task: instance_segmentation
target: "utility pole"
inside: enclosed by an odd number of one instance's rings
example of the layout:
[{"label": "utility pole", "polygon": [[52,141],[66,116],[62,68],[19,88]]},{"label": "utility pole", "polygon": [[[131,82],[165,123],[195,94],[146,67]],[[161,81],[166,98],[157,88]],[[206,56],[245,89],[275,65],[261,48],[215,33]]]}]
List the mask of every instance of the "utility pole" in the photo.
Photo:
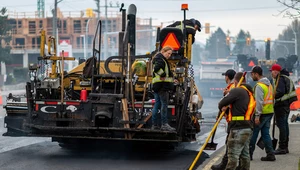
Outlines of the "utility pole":
[{"label": "utility pole", "polygon": [[100,0],[94,0],[96,3],[97,9],[94,9],[95,12],[97,12],[97,21],[101,20],[100,19]]},{"label": "utility pole", "polygon": [[57,26],[57,4],[58,4],[57,0],[54,0],[54,4],[53,15],[53,19],[52,30],[53,34],[52,32],[54,38],[56,38],[56,34],[57,34],[56,30]]},{"label": "utility pole", "polygon": [[100,0],[95,0],[97,6],[97,10],[93,10],[96,11],[98,14],[98,21],[100,18],[100,8],[103,7],[105,8],[105,13],[104,32],[103,30],[104,34],[104,55],[101,59],[104,59],[104,56],[107,58],[108,58],[108,39],[107,35],[108,29],[108,18],[107,9],[110,8],[119,8],[119,4],[118,1],[116,5],[111,4],[113,3],[111,2],[109,3],[109,7],[107,1],[108,0],[105,0],[105,5],[103,6],[100,5]]},{"label": "utility pole", "polygon": [[37,5],[38,17],[40,18],[44,18],[45,10],[45,0],[38,0],[37,2],[38,4]]},{"label": "utility pole", "polygon": [[[52,33],[53,36],[56,40],[56,46],[58,46],[58,42],[57,29],[57,7],[58,3],[59,3],[63,0],[57,1],[59,0],[54,0],[54,9],[52,10],[53,12],[53,19],[52,30],[53,28]],[[58,49],[57,47],[56,49]]]},{"label": "utility pole", "polygon": [[116,5],[111,4],[113,3],[111,1],[109,7],[107,4],[107,0],[105,0],[105,23],[104,38],[105,38],[104,41],[104,47],[105,51],[104,55],[107,59],[108,57],[108,39],[107,35],[108,29],[108,18],[107,9],[110,8],[119,8],[119,4],[118,1]]}]

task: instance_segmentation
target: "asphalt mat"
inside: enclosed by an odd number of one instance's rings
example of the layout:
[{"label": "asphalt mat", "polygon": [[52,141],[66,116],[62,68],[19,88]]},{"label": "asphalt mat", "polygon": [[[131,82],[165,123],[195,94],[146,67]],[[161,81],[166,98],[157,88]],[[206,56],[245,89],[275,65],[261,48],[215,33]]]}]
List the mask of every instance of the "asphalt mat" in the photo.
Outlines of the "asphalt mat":
[{"label": "asphalt mat", "polygon": [[[147,170],[184,170],[188,169],[191,163],[192,163],[198,152],[197,151],[187,150],[179,146],[174,149],[167,149],[154,146],[156,148],[144,146],[143,147],[139,146],[137,147],[132,145],[112,143],[109,145],[102,145],[97,148],[93,147],[87,147],[72,149],[61,148],[57,143],[51,142],[43,142],[41,143],[31,145],[6,152],[0,154],[0,170],[7,170],[21,169],[39,170],[41,169],[46,170],[51,169],[62,170],[83,170],[87,169],[114,170],[140,170],[138,169]],[[209,156],[205,153],[203,153],[200,158],[195,167],[195,169]]]}]

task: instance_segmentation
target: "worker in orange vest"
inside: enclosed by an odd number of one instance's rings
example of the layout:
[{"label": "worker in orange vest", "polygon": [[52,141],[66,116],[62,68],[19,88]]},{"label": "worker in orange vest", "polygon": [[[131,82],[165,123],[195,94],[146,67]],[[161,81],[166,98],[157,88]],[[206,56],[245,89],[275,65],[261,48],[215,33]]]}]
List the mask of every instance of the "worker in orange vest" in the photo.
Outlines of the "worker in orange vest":
[{"label": "worker in orange vest", "polygon": [[[227,85],[228,86],[224,89],[223,94],[224,96],[228,94],[229,91],[235,87],[234,81],[234,77],[236,73],[233,69],[230,69],[228,70],[224,73],[221,74],[225,76],[225,81]],[[216,165],[212,165],[211,168],[213,170],[221,170],[225,169],[226,165],[227,165],[228,159],[228,158],[227,154],[228,150],[226,146],[226,151],[222,159],[221,163],[220,163]],[[228,136],[228,134],[225,142],[226,145]],[[220,114],[219,114],[217,118],[218,120],[218,118]]]},{"label": "worker in orange vest", "polygon": [[[228,162],[225,169],[228,170],[235,169],[237,168],[239,159],[240,159],[240,169],[246,170],[250,170],[250,163],[249,146],[250,140],[252,133],[253,124],[251,120],[252,115],[255,109],[256,103],[253,95],[252,86],[245,84],[245,79],[239,87],[233,88],[219,103],[219,110],[226,111],[229,104],[228,125],[228,131],[229,135],[227,140],[228,158]],[[240,72],[235,74],[234,82],[236,86],[244,74]]]}]

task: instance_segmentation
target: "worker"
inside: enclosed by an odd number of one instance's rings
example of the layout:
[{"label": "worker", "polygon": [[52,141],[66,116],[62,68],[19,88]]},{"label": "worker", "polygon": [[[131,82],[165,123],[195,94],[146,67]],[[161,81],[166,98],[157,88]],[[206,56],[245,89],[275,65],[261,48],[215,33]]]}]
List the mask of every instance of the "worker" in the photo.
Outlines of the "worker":
[{"label": "worker", "polygon": [[[251,121],[251,117],[254,111],[255,107],[255,101],[253,96],[253,92],[251,86],[247,85],[244,80],[240,87],[233,88],[219,103],[219,109],[225,112],[229,104],[228,125],[228,130],[229,134],[227,144],[228,152],[227,157],[228,155],[228,162],[225,169],[228,170],[236,169],[239,161],[240,161],[240,168],[244,170],[250,170],[250,162],[249,147],[250,139],[252,135],[252,131],[253,125]],[[235,74],[234,81],[236,87],[243,75],[242,71]]]},{"label": "worker", "polygon": [[192,38],[192,42],[193,44],[195,40],[195,36],[196,32],[197,31],[201,32],[201,23],[197,20],[193,18],[192,19],[188,19],[183,21],[177,21],[172,24],[167,26],[168,27],[174,27],[178,28],[182,30],[184,29],[183,26],[183,22],[186,26],[186,31],[187,35],[185,36],[188,36],[188,34],[192,34],[193,35]]},{"label": "worker", "polygon": [[235,87],[234,82],[233,80],[236,73],[233,69],[230,69],[228,70],[224,73],[221,75],[225,75],[225,81],[227,85],[228,86],[224,89],[223,93],[224,97],[231,89]]},{"label": "worker", "polygon": [[173,75],[170,69],[170,66],[167,60],[168,59],[169,59],[172,54],[173,49],[169,46],[165,46],[165,47],[161,49],[160,53],[156,54],[156,55],[153,60],[153,77],[152,81],[155,101],[154,107],[152,111],[152,125],[151,129],[154,130],[158,130],[159,128],[157,120],[157,115],[159,108],[161,112],[161,130],[166,131],[175,131],[175,128],[171,127],[168,123],[167,115],[168,111],[169,91],[172,91],[174,87],[173,82],[177,83],[177,80],[173,80]]},{"label": "worker", "polygon": [[273,89],[272,85],[269,80],[265,77],[263,77],[263,71],[261,67],[259,66],[253,66],[252,70],[251,71],[251,76],[253,81],[257,81],[257,83],[254,87],[254,95],[256,103],[256,107],[254,121],[254,126],[253,133],[252,137],[250,141],[250,158],[252,161],[253,157],[253,153],[255,149],[255,146],[259,132],[260,130],[261,132],[261,136],[262,140],[264,143],[265,149],[267,156],[265,157],[261,157],[261,161],[274,161],[276,160],[273,147],[272,141],[270,135],[270,128],[271,120],[273,116],[274,112],[274,102]]},{"label": "worker", "polygon": [[[228,86],[224,89],[223,93],[223,96],[225,96],[229,91],[235,87],[234,81],[234,77],[236,73],[233,69],[230,69],[228,70],[224,73],[221,74],[225,76],[225,81],[227,85]],[[222,163],[220,163],[216,165],[212,165],[211,168],[213,170],[221,170],[225,169],[226,166],[228,161],[228,155],[227,157],[228,150],[226,145],[226,150],[221,162]],[[226,141],[225,142],[225,146],[227,143],[228,135],[227,133]],[[218,120],[218,118],[220,114],[220,112],[217,118]]]},{"label": "worker", "polygon": [[289,77],[289,73],[286,69],[282,69],[282,67],[278,64],[274,64],[271,68],[270,70],[273,78],[275,79],[273,84],[275,93],[275,103],[274,108],[276,124],[279,129],[279,147],[275,150],[275,154],[284,154],[289,153],[288,145],[289,139],[289,128],[288,119],[290,111],[290,104],[298,99],[295,90],[295,88],[293,82]]}]

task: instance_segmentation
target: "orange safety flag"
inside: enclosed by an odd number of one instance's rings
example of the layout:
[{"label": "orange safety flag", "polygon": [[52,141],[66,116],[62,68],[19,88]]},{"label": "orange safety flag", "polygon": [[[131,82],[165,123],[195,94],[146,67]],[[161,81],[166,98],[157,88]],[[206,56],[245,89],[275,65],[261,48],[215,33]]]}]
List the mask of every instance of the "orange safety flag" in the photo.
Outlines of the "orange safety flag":
[{"label": "orange safety flag", "polygon": [[290,106],[291,111],[292,110],[295,110],[300,109],[300,87],[296,89],[296,92],[298,100],[293,102]]},{"label": "orange safety flag", "polygon": [[173,48],[173,50],[178,50],[180,48],[180,44],[175,34],[173,33],[169,33],[164,40],[162,44],[162,47],[169,46]]}]

